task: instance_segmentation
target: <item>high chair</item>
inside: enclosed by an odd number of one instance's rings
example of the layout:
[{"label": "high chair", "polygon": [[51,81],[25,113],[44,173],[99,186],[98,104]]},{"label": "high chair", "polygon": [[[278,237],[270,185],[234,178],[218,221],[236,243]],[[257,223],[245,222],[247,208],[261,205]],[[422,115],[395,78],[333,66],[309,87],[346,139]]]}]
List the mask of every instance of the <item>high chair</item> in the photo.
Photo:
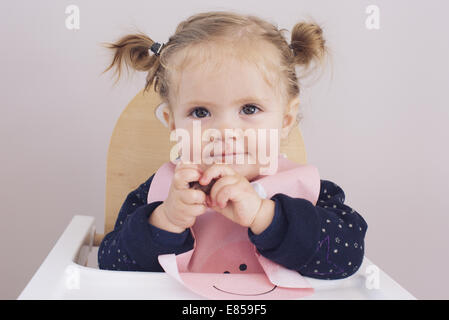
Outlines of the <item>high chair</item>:
[{"label": "high chair", "polygon": [[[17,299],[203,299],[163,272],[139,272],[99,270],[97,262],[98,247],[104,235],[96,232],[94,216],[75,215],[42,264]],[[152,89],[146,92],[141,91],[135,96],[122,113],[113,131],[109,147],[107,161],[105,214],[104,234],[113,230],[118,213],[127,195],[145,181],[165,162],[169,161],[170,150],[175,143],[169,141],[169,131],[162,122],[160,111],[161,101],[159,95]],[[416,299],[365,256],[363,263],[355,274],[345,279],[337,280],[320,280],[306,277],[315,289],[315,293],[303,299]],[[292,129],[288,142],[281,146],[281,150],[288,158],[301,164],[306,164],[306,156],[304,144],[299,128]]]}]

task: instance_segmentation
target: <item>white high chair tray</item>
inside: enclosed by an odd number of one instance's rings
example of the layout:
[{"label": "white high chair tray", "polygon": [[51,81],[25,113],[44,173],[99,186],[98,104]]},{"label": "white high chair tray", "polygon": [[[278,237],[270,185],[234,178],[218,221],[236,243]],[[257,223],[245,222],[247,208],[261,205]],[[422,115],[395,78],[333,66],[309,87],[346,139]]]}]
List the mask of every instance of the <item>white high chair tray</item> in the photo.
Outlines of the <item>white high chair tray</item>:
[{"label": "white high chair tray", "polygon": [[[192,292],[167,274],[158,272],[137,272],[100,270],[96,265],[98,248],[92,247],[95,230],[94,218],[89,216],[75,216],[72,220],[47,257],[17,299],[155,299],[159,300],[200,299],[204,298]],[[311,278],[306,279],[315,287],[315,294],[301,299],[358,299],[416,299],[408,292],[365,257],[362,265],[356,273],[350,277],[340,280],[319,280]],[[377,275],[378,282],[373,281]]]}]

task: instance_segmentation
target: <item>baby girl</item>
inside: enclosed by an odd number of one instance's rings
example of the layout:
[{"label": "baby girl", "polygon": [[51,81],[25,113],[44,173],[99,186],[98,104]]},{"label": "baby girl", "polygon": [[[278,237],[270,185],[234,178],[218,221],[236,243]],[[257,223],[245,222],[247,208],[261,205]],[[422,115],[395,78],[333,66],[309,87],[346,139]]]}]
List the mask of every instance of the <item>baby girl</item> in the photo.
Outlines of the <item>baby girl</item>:
[{"label": "baby girl", "polygon": [[[98,259],[100,269],[139,271],[163,271],[157,256],[170,253],[181,254],[193,248],[195,240],[191,230],[198,218],[211,208],[239,226],[247,228],[248,238],[265,258],[302,275],[322,279],[341,279],[354,274],[361,265],[364,255],[364,240],[368,225],[360,214],[344,203],[345,195],[341,187],[329,180],[320,180],[319,195],[315,203],[301,197],[292,197],[280,192],[266,198],[261,197],[251,183],[268,174],[260,155],[266,153],[270,159],[277,159],[280,145],[299,122],[300,90],[295,66],[308,70],[312,64],[321,65],[326,57],[327,50],[321,29],[316,23],[300,22],[292,28],[290,45],[276,26],[259,18],[228,12],[207,12],[195,15],[180,23],[172,36],[162,45],[143,34],[127,35],[108,47],[114,50],[114,60],[106,71],[115,66],[120,74],[122,62],[138,71],[148,72],[146,89],[153,85],[166,105],[163,115],[170,131],[183,130],[191,137],[195,137],[194,124],[200,128],[200,141],[196,140],[180,148],[180,157],[176,163],[167,197],[162,201],[146,202],[154,175],[129,194],[121,208],[114,230],[106,235],[99,248]],[[256,139],[245,144],[245,139],[252,130]],[[258,132],[266,133],[270,138],[265,141]],[[240,264],[240,272],[247,268]]]}]

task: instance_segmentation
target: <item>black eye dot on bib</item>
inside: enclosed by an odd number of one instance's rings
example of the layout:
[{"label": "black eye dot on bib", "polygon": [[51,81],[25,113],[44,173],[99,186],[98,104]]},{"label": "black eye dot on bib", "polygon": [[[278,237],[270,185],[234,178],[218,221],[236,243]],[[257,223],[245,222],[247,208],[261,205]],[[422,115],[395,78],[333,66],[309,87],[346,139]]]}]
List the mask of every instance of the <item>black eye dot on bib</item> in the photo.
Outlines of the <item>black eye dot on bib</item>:
[{"label": "black eye dot on bib", "polygon": [[245,271],[247,269],[247,265],[245,264],[241,264],[239,267],[239,268],[241,271]]},{"label": "black eye dot on bib", "polygon": [[231,272],[227,271],[224,271],[224,274],[229,274]]}]

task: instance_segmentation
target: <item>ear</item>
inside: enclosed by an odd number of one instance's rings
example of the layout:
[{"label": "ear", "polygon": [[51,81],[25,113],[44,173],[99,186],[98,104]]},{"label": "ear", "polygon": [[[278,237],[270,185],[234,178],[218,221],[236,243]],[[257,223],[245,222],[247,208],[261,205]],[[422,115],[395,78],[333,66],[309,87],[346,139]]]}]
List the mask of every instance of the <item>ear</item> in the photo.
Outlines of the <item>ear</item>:
[{"label": "ear", "polygon": [[166,127],[170,129],[170,131],[174,131],[174,118],[169,104],[165,102],[163,102],[157,106],[155,110],[155,117]]},{"label": "ear", "polygon": [[286,139],[288,136],[292,128],[295,126],[296,122],[296,117],[299,109],[300,99],[299,101],[299,96],[294,97],[296,98],[291,99],[287,106],[286,112],[283,117],[283,123],[282,127],[281,136],[282,139]]},{"label": "ear", "polygon": [[163,108],[162,113],[164,119],[168,125],[170,132],[174,130],[175,130],[175,125],[172,111],[171,110],[168,105],[167,106]]}]

